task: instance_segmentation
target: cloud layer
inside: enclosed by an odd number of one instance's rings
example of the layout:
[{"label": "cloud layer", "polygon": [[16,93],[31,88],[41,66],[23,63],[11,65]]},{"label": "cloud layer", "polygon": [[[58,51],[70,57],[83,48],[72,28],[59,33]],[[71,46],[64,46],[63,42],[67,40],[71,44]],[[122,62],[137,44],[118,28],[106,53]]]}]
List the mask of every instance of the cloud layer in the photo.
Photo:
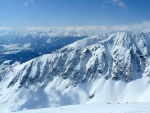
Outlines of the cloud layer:
[{"label": "cloud layer", "polygon": [[123,25],[107,26],[90,26],[74,27],[46,27],[48,28],[42,27],[34,27],[28,28],[25,30],[30,31],[50,31],[62,33],[66,32],[67,33],[65,34],[70,33],[74,34],[72,33],[83,35],[96,35],[106,33],[108,33],[120,31],[124,31],[139,32],[144,32],[142,33],[150,32],[150,21],[145,21],[143,22],[138,24],[128,25]]},{"label": "cloud layer", "polygon": [[105,33],[109,33],[121,31],[125,31],[138,32],[136,33],[141,32],[145,33],[150,32],[150,21],[145,21],[143,22],[138,24],[128,25],[123,25],[107,26],[90,26],[74,27],[32,27],[24,29],[14,29],[5,27],[0,27],[0,32],[5,31],[5,32],[8,31],[14,31],[16,30],[17,32],[21,31],[20,32],[32,33],[31,34],[33,33],[40,32],[48,32],[52,35],[89,35],[89,36],[93,35],[97,35]]}]

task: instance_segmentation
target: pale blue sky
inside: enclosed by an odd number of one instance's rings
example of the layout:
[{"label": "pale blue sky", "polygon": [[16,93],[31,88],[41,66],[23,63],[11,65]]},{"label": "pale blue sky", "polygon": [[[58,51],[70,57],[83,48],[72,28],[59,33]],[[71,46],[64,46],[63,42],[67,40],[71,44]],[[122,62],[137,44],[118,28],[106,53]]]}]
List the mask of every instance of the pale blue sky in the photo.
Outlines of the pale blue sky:
[{"label": "pale blue sky", "polygon": [[0,27],[12,27],[16,28],[35,27],[46,27],[77,26],[94,26],[109,25],[130,24],[140,23],[141,22],[150,20],[150,0],[0,0]]}]

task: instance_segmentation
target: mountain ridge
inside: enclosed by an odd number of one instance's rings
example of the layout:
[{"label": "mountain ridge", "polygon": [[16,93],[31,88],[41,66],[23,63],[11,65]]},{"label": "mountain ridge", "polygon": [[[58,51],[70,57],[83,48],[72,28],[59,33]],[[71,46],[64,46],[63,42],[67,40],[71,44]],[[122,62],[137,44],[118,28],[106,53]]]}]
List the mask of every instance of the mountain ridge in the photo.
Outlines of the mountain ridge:
[{"label": "mountain ridge", "polygon": [[[150,51],[149,47],[150,37],[149,33],[137,33],[137,34],[130,32],[116,32],[116,33],[94,36],[75,42],[56,51],[51,54],[44,55],[17,66],[8,71],[5,75],[5,77],[0,84],[0,87],[4,86],[7,87],[8,92],[15,95],[10,98],[12,96],[5,97],[5,99],[1,99],[4,97],[3,88],[2,89],[2,95],[0,98],[0,102],[12,103],[13,107],[17,109],[28,109],[45,107],[52,106],[56,106],[72,104],[92,103],[115,102],[131,102],[136,101],[145,102],[150,100],[149,96],[150,92],[149,91],[150,87],[149,83],[150,79],[150,70],[149,72],[150,64],[150,58],[149,60]],[[13,105],[14,101],[20,101],[19,105]],[[27,97],[27,95],[31,95],[36,98]],[[41,94],[45,100],[40,99]],[[141,89],[141,93],[137,91]],[[32,103],[28,102],[32,100]],[[136,95],[135,92],[138,92]]]}]

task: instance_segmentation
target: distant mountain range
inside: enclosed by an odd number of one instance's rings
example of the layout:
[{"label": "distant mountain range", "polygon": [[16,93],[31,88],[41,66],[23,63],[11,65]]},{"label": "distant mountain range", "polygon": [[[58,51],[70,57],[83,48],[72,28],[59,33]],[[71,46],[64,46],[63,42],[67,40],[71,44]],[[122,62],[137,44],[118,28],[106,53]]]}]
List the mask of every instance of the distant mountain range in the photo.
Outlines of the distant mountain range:
[{"label": "distant mountain range", "polygon": [[61,34],[54,34],[53,32],[49,31],[45,32],[41,31],[36,32],[26,31],[6,31],[0,34],[0,64],[7,60],[8,60],[12,61],[10,62],[11,64],[17,61],[21,63],[22,63],[31,59],[39,56],[44,54],[48,54],[69,44],[81,39],[87,38],[87,36],[77,35],[78,34],[74,35],[68,34],[69,35]]}]

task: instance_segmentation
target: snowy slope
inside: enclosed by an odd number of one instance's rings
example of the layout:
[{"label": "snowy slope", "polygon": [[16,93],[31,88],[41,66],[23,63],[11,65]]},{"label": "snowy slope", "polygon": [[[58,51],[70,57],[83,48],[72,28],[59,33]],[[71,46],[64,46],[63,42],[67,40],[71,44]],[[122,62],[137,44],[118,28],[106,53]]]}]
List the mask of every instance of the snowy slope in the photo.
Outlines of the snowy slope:
[{"label": "snowy slope", "polygon": [[14,112],[17,113],[149,113],[150,111],[150,107],[149,109],[150,103],[124,103],[120,104],[120,103],[118,104],[95,104],[79,105],[74,105],[62,107],[58,107],[42,109],[28,110],[21,111],[19,112]]},{"label": "snowy slope", "polygon": [[150,52],[150,34],[148,33],[117,32],[116,33],[93,36],[86,39],[81,40],[67,46],[50,54],[44,55],[17,66],[6,72],[0,83],[0,100],[1,106],[7,106],[6,109],[13,111],[25,109],[46,108],[46,107],[68,105],[74,104],[95,103],[103,103],[110,102],[108,103],[125,102],[150,102],[150,58],[149,60]]}]

